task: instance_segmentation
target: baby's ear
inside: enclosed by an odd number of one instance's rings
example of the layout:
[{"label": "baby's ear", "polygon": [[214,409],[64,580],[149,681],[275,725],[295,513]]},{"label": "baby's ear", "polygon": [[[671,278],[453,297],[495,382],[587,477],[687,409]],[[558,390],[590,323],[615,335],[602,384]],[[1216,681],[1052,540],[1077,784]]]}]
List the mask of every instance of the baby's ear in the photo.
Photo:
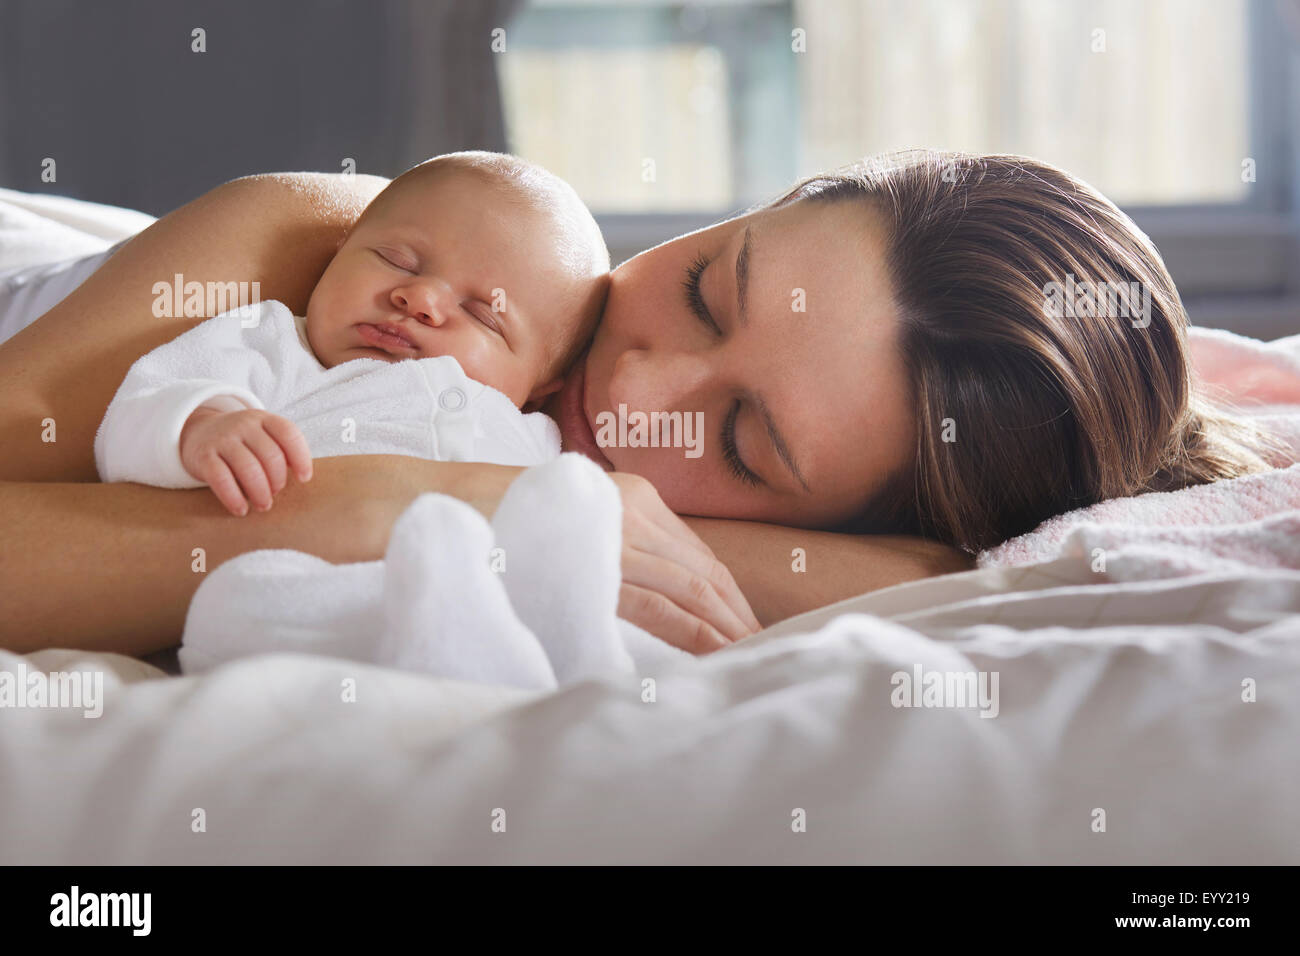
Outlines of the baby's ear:
[{"label": "baby's ear", "polygon": [[560,390],[563,386],[563,378],[558,378],[534,388],[521,410],[526,413],[538,411],[547,398]]}]

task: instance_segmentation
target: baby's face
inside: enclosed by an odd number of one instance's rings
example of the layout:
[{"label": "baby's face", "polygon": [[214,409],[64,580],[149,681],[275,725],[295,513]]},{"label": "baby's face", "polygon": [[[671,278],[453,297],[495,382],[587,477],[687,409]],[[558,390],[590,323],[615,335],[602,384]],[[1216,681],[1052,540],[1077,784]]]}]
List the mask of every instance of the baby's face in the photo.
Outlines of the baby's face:
[{"label": "baby's face", "polygon": [[394,195],[394,201],[362,219],[339,249],[314,290],[306,313],[308,341],[317,357],[327,368],[360,357],[390,361],[451,355],[470,377],[502,392],[519,407],[534,404],[559,387],[559,380],[545,381],[553,357],[591,330],[581,316],[591,316],[602,278],[578,275],[566,266],[545,217],[505,193],[500,185],[471,172],[451,169]]}]

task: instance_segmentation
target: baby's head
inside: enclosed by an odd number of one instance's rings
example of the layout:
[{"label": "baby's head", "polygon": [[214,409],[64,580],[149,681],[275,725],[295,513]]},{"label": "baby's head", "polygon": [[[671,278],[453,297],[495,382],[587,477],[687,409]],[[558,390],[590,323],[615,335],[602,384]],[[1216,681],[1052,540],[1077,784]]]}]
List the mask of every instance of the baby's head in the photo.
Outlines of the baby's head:
[{"label": "baby's head", "polygon": [[398,177],[371,202],[339,248],[313,291],[307,310],[307,336],[315,356],[327,367],[367,356],[387,361],[451,355],[470,377],[500,391],[520,407],[536,407],[544,397],[559,388],[563,372],[588,341],[598,321],[608,286],[609,254],[593,217],[569,185],[544,169],[512,156],[483,152],[460,152],[433,158]]}]

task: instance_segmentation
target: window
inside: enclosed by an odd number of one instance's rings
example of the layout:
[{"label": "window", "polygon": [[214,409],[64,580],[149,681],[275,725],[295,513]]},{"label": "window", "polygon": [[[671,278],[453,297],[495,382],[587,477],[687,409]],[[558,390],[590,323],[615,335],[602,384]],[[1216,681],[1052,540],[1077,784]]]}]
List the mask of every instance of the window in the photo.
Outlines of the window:
[{"label": "window", "polygon": [[511,147],[571,181],[601,220],[616,259],[769,198],[800,177],[887,149],[920,145],[976,151],[1025,153],[1061,166],[1093,184],[1131,213],[1159,245],[1186,298],[1209,293],[1281,293],[1293,268],[1288,127],[1287,27],[1272,0],[726,0],[687,4],[650,0],[533,0],[511,21],[509,55],[499,59]]}]

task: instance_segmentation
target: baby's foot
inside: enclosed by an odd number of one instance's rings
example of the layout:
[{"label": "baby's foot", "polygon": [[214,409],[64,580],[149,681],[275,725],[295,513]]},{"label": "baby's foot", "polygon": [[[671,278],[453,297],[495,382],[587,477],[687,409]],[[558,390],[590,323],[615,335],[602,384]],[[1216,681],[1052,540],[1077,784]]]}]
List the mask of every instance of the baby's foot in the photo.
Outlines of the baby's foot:
[{"label": "baby's foot", "polygon": [[620,584],[622,502],[617,488],[595,464],[578,454],[566,454],[553,461],[527,469],[510,485],[492,520],[496,542],[505,561],[504,583],[516,614],[541,641],[562,684],[592,676],[632,670],[633,663],[615,625]]},{"label": "baby's foot", "polygon": [[385,560],[384,607],[386,627],[380,643],[382,663],[462,680],[502,684],[532,689],[552,689],[558,684],[544,648],[515,614],[501,579],[489,566],[494,545],[492,530],[479,512],[457,499],[438,494],[424,494],[396,521]]}]

